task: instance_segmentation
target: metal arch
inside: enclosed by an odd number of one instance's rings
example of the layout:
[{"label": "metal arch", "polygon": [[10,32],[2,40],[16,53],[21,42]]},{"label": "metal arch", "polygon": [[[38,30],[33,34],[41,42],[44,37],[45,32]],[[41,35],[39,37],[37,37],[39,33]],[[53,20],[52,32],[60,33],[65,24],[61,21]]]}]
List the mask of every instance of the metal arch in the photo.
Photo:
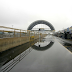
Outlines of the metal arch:
[{"label": "metal arch", "polygon": [[27,30],[31,30],[35,25],[40,24],[44,24],[50,27],[51,30],[55,30],[55,29],[52,24],[44,20],[36,20],[38,21],[34,21],[34,22],[30,24]]}]

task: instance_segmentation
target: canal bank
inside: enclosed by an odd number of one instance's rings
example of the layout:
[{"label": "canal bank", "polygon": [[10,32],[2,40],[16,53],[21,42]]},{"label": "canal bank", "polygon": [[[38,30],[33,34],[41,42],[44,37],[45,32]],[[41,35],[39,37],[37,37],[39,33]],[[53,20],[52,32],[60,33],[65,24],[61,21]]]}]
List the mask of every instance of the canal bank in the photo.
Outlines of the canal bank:
[{"label": "canal bank", "polygon": [[[10,38],[6,38],[0,39],[0,52],[4,51],[9,49],[23,44],[31,41],[35,41],[34,40],[39,38],[39,34],[38,34],[34,36],[30,36],[18,37]],[[42,35],[41,33],[40,37],[42,38],[46,36],[47,35]]]},{"label": "canal bank", "polygon": [[[47,71],[52,72],[60,72],[58,71],[63,72],[72,72],[72,63],[71,65],[72,61],[72,54],[67,50],[66,49],[63,45],[62,47],[62,44],[59,43],[58,39],[53,36],[48,36],[44,37],[42,40],[36,41],[38,42],[34,44],[36,47],[36,48],[33,48],[33,46],[30,47],[26,50],[20,54],[10,61],[0,68],[2,69],[2,70],[9,65],[12,61],[15,62],[17,62],[13,64],[13,68],[11,65],[9,68],[7,68],[5,72],[7,72],[9,69],[9,72],[25,72],[23,71],[28,72],[49,72]],[[23,58],[22,59],[23,54],[26,54],[24,53],[29,53]],[[38,46],[39,47],[39,51],[38,48],[37,48]],[[62,39],[61,42],[63,42]],[[42,49],[43,47],[44,49],[45,50]],[[30,53],[27,52],[31,51],[30,52]],[[46,48],[47,45],[47,50]],[[51,46],[48,46],[49,45]]]}]

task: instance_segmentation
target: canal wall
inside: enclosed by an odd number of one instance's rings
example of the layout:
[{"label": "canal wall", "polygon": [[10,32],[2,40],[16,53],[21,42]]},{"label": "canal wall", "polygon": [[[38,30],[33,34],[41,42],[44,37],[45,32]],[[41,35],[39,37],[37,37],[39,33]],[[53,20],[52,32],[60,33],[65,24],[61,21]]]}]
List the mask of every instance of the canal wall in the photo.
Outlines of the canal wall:
[{"label": "canal wall", "polygon": [[[39,38],[39,35],[37,35],[33,37],[31,36],[18,37],[10,38],[6,38],[0,39],[0,52],[4,51],[17,46],[21,45],[30,41],[32,41]],[[47,35],[40,35],[41,38],[45,37]]]},{"label": "canal wall", "polygon": [[23,52],[25,52],[25,55],[28,51],[27,52],[25,51],[29,48],[30,50],[29,46],[30,47],[35,44],[38,40],[37,38],[36,40],[32,42],[28,42],[19,46],[15,47],[1,53],[0,54],[0,61],[1,59],[0,63],[0,65],[2,61],[3,62],[3,66],[4,65],[10,61]]}]

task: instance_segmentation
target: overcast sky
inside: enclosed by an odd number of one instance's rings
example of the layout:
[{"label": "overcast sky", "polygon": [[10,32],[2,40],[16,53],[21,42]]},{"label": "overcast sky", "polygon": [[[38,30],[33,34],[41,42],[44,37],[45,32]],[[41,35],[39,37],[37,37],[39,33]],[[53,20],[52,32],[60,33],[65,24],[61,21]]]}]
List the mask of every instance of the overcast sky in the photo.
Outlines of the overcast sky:
[{"label": "overcast sky", "polygon": [[0,26],[3,26],[12,27],[12,24],[14,28],[24,29],[26,30],[29,25],[33,22],[37,20],[45,20],[49,22],[55,27],[56,31],[60,30],[64,28],[66,28],[72,26],[72,0],[0,0]]}]

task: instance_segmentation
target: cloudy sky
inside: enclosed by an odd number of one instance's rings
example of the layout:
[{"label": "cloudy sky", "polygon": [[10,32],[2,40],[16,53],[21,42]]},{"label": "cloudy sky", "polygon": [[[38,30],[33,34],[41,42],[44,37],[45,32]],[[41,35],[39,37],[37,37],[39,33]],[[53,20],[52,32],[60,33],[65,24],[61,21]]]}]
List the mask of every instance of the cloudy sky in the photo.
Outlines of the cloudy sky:
[{"label": "cloudy sky", "polygon": [[72,26],[72,0],[0,0],[0,26],[3,26],[12,27],[12,24],[14,28],[24,29],[26,30],[29,25],[33,22],[37,20],[45,20],[49,22],[55,27],[56,31]]}]

